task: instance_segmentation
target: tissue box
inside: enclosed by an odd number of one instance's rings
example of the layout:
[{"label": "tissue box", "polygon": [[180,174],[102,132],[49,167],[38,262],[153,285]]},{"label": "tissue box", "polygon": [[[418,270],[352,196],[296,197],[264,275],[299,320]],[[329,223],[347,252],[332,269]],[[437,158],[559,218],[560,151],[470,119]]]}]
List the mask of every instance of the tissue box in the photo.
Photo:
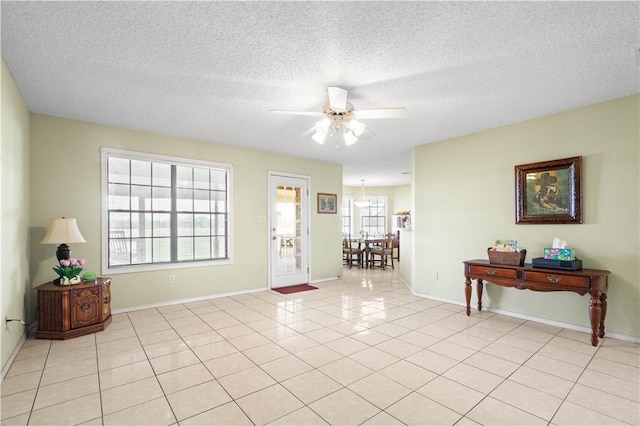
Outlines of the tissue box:
[{"label": "tissue box", "polygon": [[544,259],[551,260],[556,260],[571,261],[575,260],[575,251],[572,249],[550,248],[544,248]]}]

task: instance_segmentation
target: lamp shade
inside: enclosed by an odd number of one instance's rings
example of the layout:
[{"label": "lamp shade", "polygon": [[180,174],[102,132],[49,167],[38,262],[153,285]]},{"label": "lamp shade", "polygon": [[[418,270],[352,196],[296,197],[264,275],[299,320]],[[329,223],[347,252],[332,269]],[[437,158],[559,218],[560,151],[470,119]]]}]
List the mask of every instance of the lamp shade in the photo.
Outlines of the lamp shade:
[{"label": "lamp shade", "polygon": [[58,260],[69,259],[71,254],[71,251],[67,243],[80,243],[86,242],[79,230],[75,218],[64,218],[54,219],[51,223],[47,232],[41,243],[46,244],[59,244],[56,254]]},{"label": "lamp shade", "polygon": [[79,230],[75,218],[64,218],[53,219],[45,236],[40,243],[47,244],[79,243],[86,242]]}]

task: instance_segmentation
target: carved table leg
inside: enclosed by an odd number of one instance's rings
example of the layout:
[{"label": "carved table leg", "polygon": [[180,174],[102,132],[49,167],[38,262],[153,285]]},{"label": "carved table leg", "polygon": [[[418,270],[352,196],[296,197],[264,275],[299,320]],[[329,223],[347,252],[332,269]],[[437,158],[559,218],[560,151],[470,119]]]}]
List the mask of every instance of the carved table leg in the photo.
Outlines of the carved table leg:
[{"label": "carved table leg", "polygon": [[601,306],[601,317],[599,327],[599,336],[600,338],[604,338],[605,334],[605,329],[604,325],[607,311],[607,297],[606,293],[604,293],[600,296]]},{"label": "carved table leg", "polygon": [[477,279],[477,289],[478,305],[477,307],[478,311],[482,311],[482,305],[483,285],[483,280],[481,279]]},{"label": "carved table leg", "polygon": [[469,277],[465,275],[465,288],[466,308],[466,315],[470,317],[470,309],[471,293],[472,292],[471,285],[471,281]]},{"label": "carved table leg", "polygon": [[592,293],[590,299],[589,314],[592,332],[591,339],[592,346],[597,346],[598,342],[598,330],[601,325],[602,313],[602,303],[601,298],[602,294]]}]

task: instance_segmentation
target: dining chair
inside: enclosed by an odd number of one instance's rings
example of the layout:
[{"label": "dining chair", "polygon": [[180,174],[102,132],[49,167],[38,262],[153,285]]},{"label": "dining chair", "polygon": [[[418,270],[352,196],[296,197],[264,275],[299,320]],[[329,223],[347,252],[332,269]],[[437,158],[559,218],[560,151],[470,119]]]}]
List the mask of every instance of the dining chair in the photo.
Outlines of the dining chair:
[{"label": "dining chair", "polygon": [[380,245],[372,246],[368,254],[369,256],[369,267],[373,268],[378,261],[378,266],[385,270],[390,260],[390,265],[394,270],[393,241],[394,239],[393,234],[386,234],[383,240],[381,240]]},{"label": "dining chair", "polygon": [[348,263],[350,270],[355,262],[358,266],[362,264],[362,254],[358,243],[358,247],[353,247],[352,240],[350,234],[343,238],[343,260],[347,265]]}]

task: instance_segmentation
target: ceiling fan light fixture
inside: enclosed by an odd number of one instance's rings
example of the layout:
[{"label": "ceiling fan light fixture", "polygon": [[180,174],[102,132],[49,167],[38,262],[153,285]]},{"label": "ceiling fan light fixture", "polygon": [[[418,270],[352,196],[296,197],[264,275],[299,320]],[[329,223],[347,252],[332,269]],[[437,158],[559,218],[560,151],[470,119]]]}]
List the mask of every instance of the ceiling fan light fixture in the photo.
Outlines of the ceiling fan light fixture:
[{"label": "ceiling fan light fixture", "polygon": [[313,140],[319,144],[323,144],[325,141],[327,134],[327,132],[319,129],[317,129],[315,134],[312,137]]},{"label": "ceiling fan light fixture", "polygon": [[357,137],[355,136],[353,132],[350,131],[343,134],[343,136],[345,141],[345,145],[348,146],[349,146],[356,142],[357,141]]},{"label": "ceiling fan light fixture", "polygon": [[331,120],[325,117],[318,121],[315,125],[316,130],[318,131],[322,131],[327,134],[329,128],[331,125]]},{"label": "ceiling fan light fixture", "polygon": [[320,144],[323,144],[327,136],[329,129],[331,125],[331,121],[327,118],[323,118],[316,123],[314,127],[316,131],[312,138],[315,141]]},{"label": "ceiling fan light fixture", "polygon": [[334,86],[327,87],[328,99],[325,103],[322,111],[296,111],[270,110],[271,113],[315,116],[321,118],[312,128],[303,133],[304,137],[315,131],[311,139],[322,145],[328,138],[333,139],[341,135],[346,146],[353,145],[367,129],[367,125],[355,118],[363,119],[398,118],[406,116],[407,109],[403,107],[368,109],[356,111],[351,103],[347,101],[348,91]]},{"label": "ceiling fan light fixture", "polygon": [[357,137],[361,136],[364,132],[366,128],[366,124],[363,123],[355,119],[351,119],[348,125],[348,126],[356,137]]}]

